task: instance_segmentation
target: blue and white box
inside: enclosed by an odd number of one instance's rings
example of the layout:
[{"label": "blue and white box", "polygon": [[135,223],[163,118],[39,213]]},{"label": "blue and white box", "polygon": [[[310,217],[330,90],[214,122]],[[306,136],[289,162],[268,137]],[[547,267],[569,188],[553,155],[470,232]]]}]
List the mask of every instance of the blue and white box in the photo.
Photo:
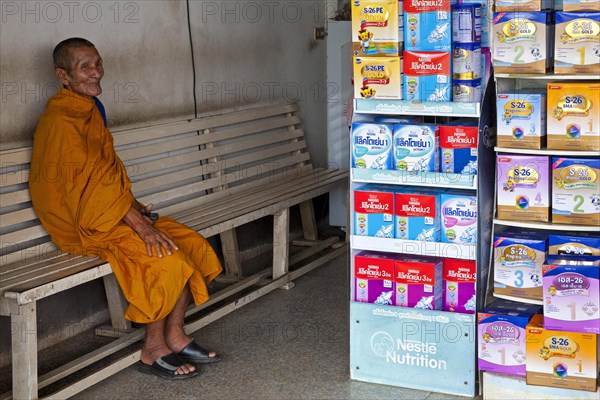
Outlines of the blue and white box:
[{"label": "blue and white box", "polygon": [[352,167],[357,168],[376,169],[387,170],[392,169],[392,143],[393,125],[389,124],[382,124],[359,122],[354,122],[352,126]]},{"label": "blue and white box", "polygon": [[404,34],[405,50],[416,51],[428,51],[447,52],[451,50],[452,34],[451,36],[452,25],[450,4],[450,0],[423,1],[419,0],[406,0],[404,3]]},{"label": "blue and white box", "polygon": [[394,124],[393,129],[393,169],[412,172],[439,172],[439,127],[434,125]]},{"label": "blue and white box", "polygon": [[385,238],[394,238],[394,229],[395,225],[394,210],[394,190],[374,185],[366,185],[354,190],[354,234],[360,236],[365,236]]}]

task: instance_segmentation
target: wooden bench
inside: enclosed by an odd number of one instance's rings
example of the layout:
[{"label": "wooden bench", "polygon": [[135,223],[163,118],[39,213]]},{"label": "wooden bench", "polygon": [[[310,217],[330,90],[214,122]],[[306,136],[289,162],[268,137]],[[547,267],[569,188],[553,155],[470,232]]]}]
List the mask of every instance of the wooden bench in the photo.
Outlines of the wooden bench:
[{"label": "wooden bench", "polygon": [[[287,284],[302,274],[346,251],[344,246],[336,245],[337,239],[318,241],[312,199],[347,181],[347,171],[312,167],[296,105],[282,104],[253,107],[203,115],[195,119],[142,128],[113,132],[116,150],[127,167],[136,197],[142,202],[154,204],[154,209],[162,215],[170,215],[208,237],[220,234],[225,273],[234,283],[213,295],[207,303],[196,309],[190,308],[189,315],[234,295],[243,296],[186,326],[186,331],[191,332],[258,297]],[[13,398],[38,398],[38,390],[143,338],[143,329],[133,330],[123,316],[126,303],[117,285],[109,265],[98,258],[75,256],[58,251],[39,222],[31,205],[28,189],[30,147],[1,152],[0,232],[1,236],[0,315],[10,316],[13,329],[12,350]],[[99,278],[103,278],[110,310],[112,327],[123,335],[108,345],[40,377],[37,370],[36,301]],[[273,215],[273,266],[249,277],[242,277],[235,227]],[[140,357],[138,350],[58,392],[52,394],[56,397],[69,397],[135,362]],[[305,242],[314,246],[290,257],[289,225],[290,207],[299,205]],[[288,266],[308,260],[318,252],[320,257],[292,271]],[[249,294],[239,294],[250,287],[255,287]],[[50,174],[54,171],[33,171]],[[3,398],[12,396],[8,391]]]}]

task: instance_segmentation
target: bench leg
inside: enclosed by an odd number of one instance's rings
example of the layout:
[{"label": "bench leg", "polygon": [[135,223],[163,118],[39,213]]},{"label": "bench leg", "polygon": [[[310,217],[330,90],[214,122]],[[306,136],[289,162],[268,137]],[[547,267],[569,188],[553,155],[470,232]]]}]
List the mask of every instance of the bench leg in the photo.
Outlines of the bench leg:
[{"label": "bench leg", "polygon": [[38,399],[37,340],[36,301],[34,302],[18,306],[18,314],[11,314],[12,330],[12,360],[13,364],[12,369],[13,374],[12,379],[13,384],[12,395],[14,399]]},{"label": "bench leg", "polygon": [[317,228],[313,204],[312,199],[303,202],[299,204],[300,209],[302,226],[305,240],[317,240],[318,238]]},{"label": "bench leg", "polygon": [[125,332],[131,329],[131,322],[125,319],[124,316],[128,303],[113,273],[103,277],[104,284],[111,320],[112,328],[117,331]]},{"label": "bench leg", "polygon": [[242,275],[241,266],[239,256],[237,238],[235,229],[230,229],[220,234],[220,236],[225,266],[225,273],[227,277],[240,278]]},{"label": "bench leg", "polygon": [[[273,249],[273,280],[279,279],[288,273],[289,267],[289,208],[275,213],[274,216]],[[289,282],[281,288],[289,289],[294,286],[293,282]]]}]

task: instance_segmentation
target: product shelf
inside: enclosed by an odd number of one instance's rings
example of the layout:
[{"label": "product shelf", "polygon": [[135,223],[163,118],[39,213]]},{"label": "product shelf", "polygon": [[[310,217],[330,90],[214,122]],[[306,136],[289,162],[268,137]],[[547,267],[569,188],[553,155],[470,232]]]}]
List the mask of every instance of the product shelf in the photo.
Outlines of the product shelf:
[{"label": "product shelf", "polygon": [[370,250],[405,254],[431,256],[469,260],[476,260],[477,248],[476,244],[470,245],[451,243],[431,242],[397,239],[392,239],[352,235],[350,239],[351,241],[351,248],[354,250]]},{"label": "product shelf", "polygon": [[480,103],[442,102],[418,101],[396,100],[368,99],[355,99],[354,110],[355,113],[391,115],[412,115],[423,116],[427,115],[436,116],[465,117],[480,118]]},{"label": "product shelf", "polygon": [[495,73],[494,75],[496,79],[515,79],[538,80],[554,80],[558,81],[563,80],[600,80],[599,76],[583,74],[554,75],[554,73],[540,74],[517,74]]},{"label": "product shelf", "polygon": [[532,149],[511,148],[501,147],[495,147],[494,150],[499,153],[527,154],[532,155],[564,156],[568,156],[585,157],[589,156],[594,157],[600,156],[598,151],[587,151],[565,150]]},{"label": "product shelf", "polygon": [[477,190],[477,176],[473,175],[450,173],[428,172],[414,173],[406,171],[392,170],[381,170],[354,168],[351,170],[352,175],[352,181],[356,183],[371,183],[433,187]]},{"label": "product shelf", "polygon": [[499,225],[511,227],[519,227],[524,228],[546,230],[558,231],[593,232],[598,232],[599,226],[572,225],[564,224],[557,224],[546,222],[527,222],[507,220],[494,219],[494,224]]},{"label": "product shelf", "polygon": [[494,293],[493,296],[497,298],[513,301],[518,303],[522,303],[538,305],[543,305],[543,301],[541,300],[528,299],[524,298],[506,295],[498,294]]}]

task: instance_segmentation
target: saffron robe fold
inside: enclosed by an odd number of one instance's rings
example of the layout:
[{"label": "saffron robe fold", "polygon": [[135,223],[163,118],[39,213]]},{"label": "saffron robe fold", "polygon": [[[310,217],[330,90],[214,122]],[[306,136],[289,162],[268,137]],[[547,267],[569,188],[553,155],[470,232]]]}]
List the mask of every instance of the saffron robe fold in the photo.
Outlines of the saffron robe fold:
[{"label": "saffron robe fold", "polygon": [[48,103],[35,131],[29,185],[33,206],[40,220],[52,239],[62,251],[80,255],[96,255],[109,262],[129,304],[124,317],[134,322],[147,323],[164,319],[171,311],[188,282],[195,304],[199,305],[208,299],[207,284],[222,271],[218,258],[206,239],[191,229],[168,217],[160,217],[153,225],[171,237],[180,249],[168,257],[147,256],[146,245],[134,230],[122,220],[135,201],[124,165],[115,152],[112,138],[93,99],[84,97],[62,88]]}]

